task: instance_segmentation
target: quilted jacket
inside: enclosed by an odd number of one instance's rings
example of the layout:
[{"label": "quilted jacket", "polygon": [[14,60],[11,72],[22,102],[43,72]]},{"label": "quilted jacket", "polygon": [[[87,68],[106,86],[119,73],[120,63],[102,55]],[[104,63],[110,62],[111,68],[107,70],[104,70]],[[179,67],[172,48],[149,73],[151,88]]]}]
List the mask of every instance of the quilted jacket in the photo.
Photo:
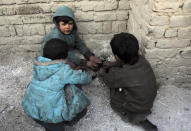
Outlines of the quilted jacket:
[{"label": "quilted jacket", "polygon": [[[66,61],[60,60],[51,60],[47,58],[41,56],[34,62],[33,71],[33,76],[32,80],[29,84],[23,98],[22,105],[25,113],[29,116],[35,119],[46,122],[51,123],[58,123],[64,121],[69,121],[73,119],[73,118],[90,104],[90,100],[83,91],[79,88],[77,88],[75,84],[86,85],[91,82],[91,77],[84,72],[80,70],[72,70],[69,65],[64,62]],[[66,102],[65,90],[64,89],[68,84],[74,94],[72,101]]]}]

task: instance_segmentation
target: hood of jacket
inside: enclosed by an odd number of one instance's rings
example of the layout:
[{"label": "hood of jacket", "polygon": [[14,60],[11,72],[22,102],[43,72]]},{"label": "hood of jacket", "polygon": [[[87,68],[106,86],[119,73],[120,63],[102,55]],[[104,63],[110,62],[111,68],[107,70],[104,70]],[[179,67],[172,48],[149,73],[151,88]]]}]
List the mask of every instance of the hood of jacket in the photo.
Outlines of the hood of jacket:
[{"label": "hood of jacket", "polygon": [[53,60],[40,56],[34,61],[33,69],[34,67],[33,74],[34,78],[40,81],[46,80],[47,79],[52,76],[62,67],[63,63],[67,62],[65,61],[67,60]]},{"label": "hood of jacket", "polygon": [[53,17],[53,22],[58,29],[58,25],[56,23],[56,19],[55,21],[56,17],[61,16],[67,16],[73,19],[74,23],[73,31],[71,32],[77,32],[77,27],[74,14],[71,8],[70,8],[66,6],[62,6],[58,8],[55,13]]}]

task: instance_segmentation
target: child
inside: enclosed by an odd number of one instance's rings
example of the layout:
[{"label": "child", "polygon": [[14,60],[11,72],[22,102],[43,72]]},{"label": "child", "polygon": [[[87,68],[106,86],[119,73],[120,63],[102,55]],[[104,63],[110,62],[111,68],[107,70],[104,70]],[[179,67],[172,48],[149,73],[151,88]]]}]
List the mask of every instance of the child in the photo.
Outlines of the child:
[{"label": "child", "polygon": [[[53,22],[55,25],[55,27],[44,37],[44,41],[41,48],[41,56],[43,53],[43,49],[47,41],[53,38],[57,38],[66,41],[67,43],[70,47],[70,49],[68,53],[68,59],[76,65],[86,66],[91,68],[93,69],[97,68],[98,65],[96,64],[101,63],[101,60],[98,58],[94,56],[94,55],[82,41],[79,37],[77,31],[77,27],[74,14],[70,8],[66,6],[61,6],[63,7],[58,8],[55,13],[53,17]],[[86,59],[90,61],[85,61],[76,56],[76,52],[73,50],[75,49],[79,50],[81,54],[83,54]]]},{"label": "child", "polygon": [[[114,36],[110,43],[116,62],[110,69],[109,72],[104,75],[104,81],[110,89],[110,95],[111,99],[110,103],[114,111],[118,112],[123,119],[128,118],[129,122],[140,125],[147,131],[148,130],[157,131],[157,127],[150,122],[146,117],[147,115],[151,113],[151,109],[153,105],[153,102],[157,93],[156,80],[155,76],[151,67],[148,61],[142,56],[138,54],[139,47],[137,39],[131,34],[127,33],[122,33],[114,35]],[[104,63],[105,66],[112,65],[108,61]]]},{"label": "child", "polygon": [[34,119],[39,123],[44,126],[46,130],[61,131],[63,127],[62,122],[67,121],[71,121],[82,112],[85,110],[90,103],[89,99],[86,95],[81,88],[76,87],[76,84],[85,85],[89,84],[91,81],[91,77],[89,76],[81,70],[73,70],[67,63],[68,46],[67,43],[59,39],[52,39],[48,41],[43,49],[43,56],[38,57],[34,64],[33,78],[28,87],[23,99],[22,104],[25,113]]}]

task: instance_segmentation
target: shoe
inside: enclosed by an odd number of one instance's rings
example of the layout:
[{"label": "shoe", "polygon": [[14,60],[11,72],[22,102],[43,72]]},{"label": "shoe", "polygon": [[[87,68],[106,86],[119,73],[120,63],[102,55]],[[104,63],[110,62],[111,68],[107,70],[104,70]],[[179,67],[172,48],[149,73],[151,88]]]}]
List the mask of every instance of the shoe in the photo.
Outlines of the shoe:
[{"label": "shoe", "polygon": [[143,121],[142,120],[139,124],[146,130],[144,131],[158,131],[157,126],[153,124],[147,119]]},{"label": "shoe", "polygon": [[52,131],[50,130],[46,128],[45,127],[45,131]]}]

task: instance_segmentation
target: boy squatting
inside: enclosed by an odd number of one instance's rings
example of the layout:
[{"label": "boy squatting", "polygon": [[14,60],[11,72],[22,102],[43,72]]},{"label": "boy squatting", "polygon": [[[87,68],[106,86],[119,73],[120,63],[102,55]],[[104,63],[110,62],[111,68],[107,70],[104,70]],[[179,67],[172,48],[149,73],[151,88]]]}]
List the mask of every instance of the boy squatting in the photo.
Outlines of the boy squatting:
[{"label": "boy squatting", "polygon": [[107,73],[103,70],[99,70],[103,77],[103,79],[106,84],[110,89],[110,102],[112,109],[118,113],[122,118],[123,120],[127,120],[132,123],[142,126],[146,131],[157,131],[157,127],[149,121],[146,117],[151,113],[151,109],[155,98],[157,93],[156,79],[153,71],[148,61],[142,56],[138,54],[139,49],[139,45],[136,37],[131,34],[127,33],[122,33],[114,35],[114,36],[110,43],[113,54],[117,62],[112,63],[107,61],[103,63],[104,68],[109,70]]},{"label": "boy squatting", "polygon": [[33,76],[32,80],[29,84],[23,98],[22,105],[25,113],[32,118],[46,129],[46,131],[64,131],[65,122],[72,121],[78,117],[83,117],[81,116],[86,114],[84,114],[88,105],[90,104],[90,101],[86,94],[82,91],[81,85],[86,85],[91,83],[91,77],[81,70],[76,70],[72,69],[68,62],[67,57],[69,49],[67,43],[59,39],[52,39],[48,41],[43,49],[43,56],[40,56],[35,60],[33,68]]}]

